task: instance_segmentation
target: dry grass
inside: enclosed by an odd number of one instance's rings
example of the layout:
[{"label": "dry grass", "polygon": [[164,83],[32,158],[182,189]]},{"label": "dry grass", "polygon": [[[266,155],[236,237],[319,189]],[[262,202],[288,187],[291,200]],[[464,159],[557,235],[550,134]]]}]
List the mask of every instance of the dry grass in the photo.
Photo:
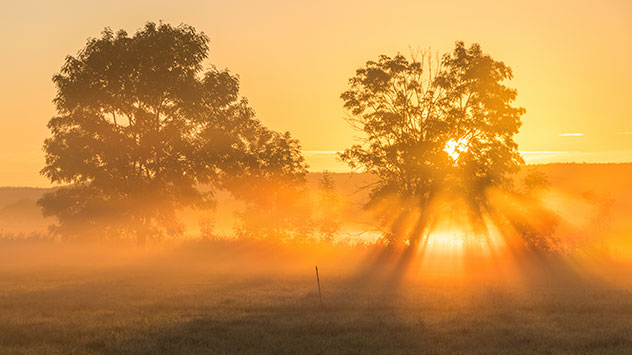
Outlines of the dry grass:
[{"label": "dry grass", "polygon": [[266,272],[264,267],[244,271],[236,261],[231,267],[213,268],[213,256],[206,259],[200,253],[176,258],[160,257],[92,262],[50,258],[26,268],[23,261],[0,262],[0,354],[68,354],[101,353],[157,354],[166,353],[327,354],[435,354],[439,353],[462,354],[632,354],[632,294],[628,291],[597,283],[535,282],[526,287],[488,282],[467,285],[417,282],[406,282],[397,286],[359,278],[340,268],[332,270],[328,265],[321,265],[325,308],[319,308],[313,268],[294,263],[291,270]]}]

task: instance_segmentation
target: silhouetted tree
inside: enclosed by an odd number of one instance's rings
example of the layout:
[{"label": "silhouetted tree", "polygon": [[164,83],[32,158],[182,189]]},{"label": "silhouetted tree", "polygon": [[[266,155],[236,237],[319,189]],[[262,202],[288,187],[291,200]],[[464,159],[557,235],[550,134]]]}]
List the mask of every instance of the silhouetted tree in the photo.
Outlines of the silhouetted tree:
[{"label": "silhouetted tree", "polygon": [[485,192],[487,188],[508,183],[508,175],[516,171],[523,162],[513,138],[521,125],[520,118],[525,109],[512,106],[518,92],[503,83],[512,77],[511,68],[483,53],[478,43],[466,48],[463,42],[457,42],[453,52],[439,59],[426,52],[413,55],[410,60],[399,54],[393,57],[382,55],[375,61],[370,61],[349,80],[350,88],[341,95],[349,115],[349,122],[364,133],[361,142],[344,151],[339,157],[353,168],[359,168],[378,177],[378,181],[372,191],[370,204],[394,196],[407,203],[399,203],[388,211],[389,216],[398,215],[405,219],[406,210],[413,204],[423,212],[412,231],[407,236],[399,229],[397,220],[391,224],[391,234],[386,236],[391,242],[407,238],[414,242],[427,227],[432,204],[440,196],[463,199],[475,212],[485,207]]},{"label": "silhouetted tree", "polygon": [[525,175],[522,180],[523,190],[516,189],[510,194],[506,193],[501,196],[503,209],[495,211],[497,217],[502,216],[506,222],[508,222],[512,229],[519,233],[522,238],[523,245],[532,250],[537,251],[562,251],[567,247],[563,241],[556,237],[555,233],[560,223],[560,217],[554,212],[540,202],[541,193],[549,189],[550,183],[546,174],[540,170],[532,167],[527,170]]},{"label": "silhouetted tree", "polygon": [[[288,135],[273,132],[262,126],[245,100],[239,96],[239,79],[226,70],[211,69],[204,71],[202,63],[208,56],[208,37],[187,25],[174,26],[149,22],[131,37],[123,29],[115,33],[107,28],[100,38],[90,39],[77,56],[68,56],[60,72],[52,78],[58,90],[54,101],[58,114],[47,123],[52,136],[44,141],[46,164],[41,173],[55,183],[69,184],[44,196],[39,202],[45,215],[56,217],[59,223],[55,228],[57,232],[73,237],[94,233],[117,236],[130,235],[143,244],[147,237],[181,233],[183,228],[176,215],[176,209],[187,206],[206,207],[211,206],[213,191],[219,188],[231,188],[231,178],[247,175],[265,174],[271,171],[280,176],[302,176],[306,168],[298,152],[281,146],[298,144]],[[203,190],[198,188],[202,183],[208,187]]]},{"label": "silhouetted tree", "polygon": [[321,240],[330,242],[333,241],[336,234],[340,229],[340,209],[341,205],[339,197],[336,191],[335,182],[329,171],[325,170],[318,182],[319,202],[318,230],[321,236]]},{"label": "silhouetted tree", "polygon": [[246,207],[236,213],[239,219],[235,227],[236,234],[240,237],[260,239],[272,239],[302,241],[311,237],[313,231],[312,210],[305,178],[307,171],[298,141],[291,138],[288,133],[282,134],[269,131],[265,134],[259,135],[258,139],[250,146],[250,160],[245,168],[227,182],[226,186],[238,200],[245,202]]},{"label": "silhouetted tree", "polygon": [[543,172],[534,168],[532,168],[527,171],[526,175],[523,179],[523,184],[527,193],[531,193],[535,190],[542,189],[548,189],[550,186],[550,182],[547,175]]}]

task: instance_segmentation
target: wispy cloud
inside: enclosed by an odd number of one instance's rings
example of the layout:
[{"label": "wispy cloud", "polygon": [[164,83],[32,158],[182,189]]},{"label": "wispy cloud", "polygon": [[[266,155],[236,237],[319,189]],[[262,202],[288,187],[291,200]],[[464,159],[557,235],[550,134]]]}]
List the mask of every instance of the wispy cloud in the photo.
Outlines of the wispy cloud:
[{"label": "wispy cloud", "polygon": [[525,155],[534,154],[566,154],[570,152],[566,151],[518,151],[522,154],[527,154]]},{"label": "wispy cloud", "polygon": [[582,136],[585,134],[583,133],[560,133],[559,136],[566,137],[571,137]]},{"label": "wispy cloud", "polygon": [[623,132],[617,132],[618,135],[632,135],[632,131],[625,131]]},{"label": "wispy cloud", "polygon": [[313,155],[334,155],[342,151],[328,150],[303,150],[302,152],[306,154]]}]

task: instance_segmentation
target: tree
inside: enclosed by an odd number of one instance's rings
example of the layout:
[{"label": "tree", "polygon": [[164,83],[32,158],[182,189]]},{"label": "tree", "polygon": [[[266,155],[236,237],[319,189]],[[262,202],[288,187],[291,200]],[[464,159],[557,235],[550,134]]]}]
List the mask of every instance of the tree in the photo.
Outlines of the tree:
[{"label": "tree", "polygon": [[336,191],[335,182],[329,171],[325,170],[318,182],[319,202],[318,230],[321,235],[321,240],[331,242],[333,241],[336,234],[340,229],[340,221],[341,205],[339,197]]},{"label": "tree", "polygon": [[[349,89],[340,95],[349,114],[349,122],[363,133],[360,143],[345,150],[339,157],[353,168],[359,168],[378,177],[378,181],[371,192],[369,205],[395,197],[399,202],[393,207],[399,210],[399,220],[392,222],[386,237],[392,243],[408,238],[413,243],[427,230],[434,204],[441,198],[462,200],[474,212],[471,216],[480,216],[480,210],[486,208],[486,190],[491,187],[498,187],[508,183],[508,176],[517,170],[522,161],[513,138],[521,125],[520,118],[526,110],[512,105],[518,92],[503,83],[512,78],[511,68],[483,53],[478,43],[466,48],[463,42],[456,42],[453,52],[438,58],[427,52],[416,54],[409,59],[399,54],[393,57],[382,55],[375,61],[370,61],[349,80]],[[411,206],[421,209],[421,214],[411,232],[404,232],[400,226]],[[389,215],[397,215],[391,208]]]},{"label": "tree", "polygon": [[[296,150],[276,148],[285,145],[298,144],[288,135],[271,131],[262,126],[245,99],[239,97],[239,78],[227,71],[214,68],[204,71],[203,62],[208,56],[208,37],[187,25],[174,26],[149,22],[132,36],[121,30],[116,33],[106,28],[100,38],[89,39],[86,46],[75,56],[68,56],[60,72],[52,78],[58,90],[54,101],[58,114],[47,123],[52,135],[44,143],[46,164],[41,173],[53,182],[67,185],[45,195],[39,202],[45,215],[56,217],[59,223],[54,230],[68,237],[80,237],[95,233],[107,236],[133,236],[143,245],[147,237],[181,233],[183,228],[176,215],[177,209],[187,206],[208,207],[212,205],[213,190],[231,187],[231,178],[243,175],[261,174],[272,171],[279,176],[300,176],[306,170],[303,160]],[[276,151],[276,156],[266,155],[268,151]]]},{"label": "tree", "polygon": [[239,220],[235,227],[235,231],[238,236],[253,239],[274,239],[284,241],[304,241],[310,238],[313,232],[312,211],[307,189],[305,176],[307,171],[299,142],[291,138],[289,133],[281,134],[269,131],[261,135],[258,140],[251,145],[251,158],[246,167],[226,182],[226,186],[238,200],[245,201],[245,207],[237,213]]}]

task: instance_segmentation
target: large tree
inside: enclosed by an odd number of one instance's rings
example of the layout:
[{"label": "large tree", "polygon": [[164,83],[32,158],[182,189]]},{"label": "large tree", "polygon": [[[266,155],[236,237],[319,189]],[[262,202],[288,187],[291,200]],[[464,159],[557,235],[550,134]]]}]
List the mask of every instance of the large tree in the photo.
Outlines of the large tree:
[{"label": "large tree", "polygon": [[149,22],[132,36],[121,30],[116,33],[107,28],[99,38],[90,39],[85,47],[75,56],[68,56],[60,72],[52,78],[58,90],[54,101],[58,114],[47,123],[52,135],[44,143],[46,164],[41,173],[53,182],[66,185],[46,195],[39,202],[45,215],[54,216],[58,219],[57,231],[71,237],[88,236],[92,233],[109,236],[131,235],[143,244],[148,236],[181,233],[183,228],[175,211],[186,206],[209,206],[215,189],[235,187],[231,179],[265,174],[283,177],[292,181],[301,181],[306,169],[298,143],[287,134],[277,133],[264,127],[239,93],[239,79],[226,70],[203,69],[203,61],[208,57],[208,36],[187,25],[174,26]]},{"label": "large tree", "polygon": [[[433,57],[427,52],[418,53],[409,59],[399,54],[393,57],[382,55],[375,61],[370,61],[349,80],[350,88],[341,95],[351,123],[363,133],[360,143],[344,151],[339,157],[353,168],[358,168],[377,176],[378,180],[371,194],[371,203],[394,197],[399,201],[395,207],[406,211],[413,205],[422,211],[413,230],[406,235],[398,227],[401,223],[393,222],[386,236],[391,242],[407,238],[414,242],[427,229],[434,203],[442,196],[449,200],[460,199],[477,216],[486,204],[485,190],[507,183],[509,175],[517,170],[522,161],[513,138],[521,124],[520,117],[526,110],[513,105],[517,91],[504,85],[512,76],[512,69],[483,52],[477,43],[468,48],[461,42],[457,42],[454,50],[440,58]],[[406,219],[405,213],[400,213],[401,219]],[[398,214],[391,209],[389,215]]]}]

